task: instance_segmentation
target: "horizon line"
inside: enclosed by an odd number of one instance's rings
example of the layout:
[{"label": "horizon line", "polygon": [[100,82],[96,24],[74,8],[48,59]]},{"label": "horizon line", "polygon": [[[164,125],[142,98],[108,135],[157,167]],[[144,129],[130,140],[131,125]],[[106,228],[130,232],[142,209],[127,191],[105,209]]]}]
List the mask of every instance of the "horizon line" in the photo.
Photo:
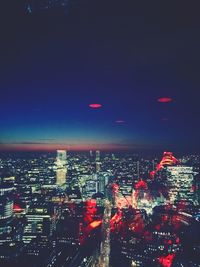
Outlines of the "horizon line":
[{"label": "horizon line", "polygon": [[39,151],[50,152],[55,151],[60,149],[64,150],[73,151],[87,151],[92,150],[113,151],[134,151],[159,150],[163,150],[164,148],[159,147],[151,145],[146,145],[132,144],[134,143],[128,144],[114,144],[116,143],[110,144],[76,144],[71,144],[51,143],[34,143],[23,142],[19,143],[0,143],[0,152],[15,151]]}]

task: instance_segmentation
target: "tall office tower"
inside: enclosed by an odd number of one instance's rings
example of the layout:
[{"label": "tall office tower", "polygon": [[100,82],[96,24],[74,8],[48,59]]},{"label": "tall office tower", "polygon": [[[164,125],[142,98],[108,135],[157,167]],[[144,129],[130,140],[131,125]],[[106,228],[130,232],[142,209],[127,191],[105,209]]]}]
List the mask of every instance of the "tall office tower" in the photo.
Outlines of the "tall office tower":
[{"label": "tall office tower", "polygon": [[100,168],[101,164],[100,162],[96,162],[96,173],[99,173],[100,172]]},{"label": "tall office tower", "polygon": [[96,152],[95,162],[96,164],[96,173],[100,172],[100,164],[101,166],[100,159],[100,152],[98,149]]},{"label": "tall office tower", "polygon": [[10,184],[5,183],[1,182],[0,185],[0,244],[12,241],[12,228],[13,210],[13,191],[14,187]]},{"label": "tall office tower", "polygon": [[94,156],[93,155],[93,151],[91,149],[90,151],[90,157]]},{"label": "tall office tower", "polygon": [[42,236],[48,238],[52,235],[54,219],[53,217],[53,213],[52,209],[45,204],[43,203],[38,203],[34,204],[31,204],[26,215],[26,226],[24,232],[23,239],[24,243],[30,243],[32,239],[37,238],[35,237]]},{"label": "tall office tower", "polygon": [[98,181],[98,191],[104,194],[105,194],[106,179],[106,178],[102,173],[100,176],[99,174]]},{"label": "tall office tower", "polygon": [[57,167],[56,172],[56,184],[59,186],[61,186],[65,184],[66,183],[67,173],[67,152],[64,150],[57,150],[56,167]]},{"label": "tall office tower", "polygon": [[193,187],[196,197],[196,201],[199,206],[200,204],[200,174],[196,175],[195,179],[194,188]]},{"label": "tall office tower", "polygon": [[65,150],[57,150],[57,160],[61,162],[62,163],[66,163],[67,157],[67,151]]},{"label": "tall office tower", "polygon": [[96,152],[96,162],[100,161],[100,151],[98,149]]},{"label": "tall office tower", "polygon": [[138,179],[140,176],[140,163],[141,162],[137,161],[137,171]]},{"label": "tall office tower", "polygon": [[91,198],[92,196],[98,192],[98,181],[96,176],[94,175],[92,180],[90,180],[86,181],[85,190],[85,195],[88,197],[86,198]]},{"label": "tall office tower", "polygon": [[13,214],[13,200],[12,193],[14,188],[9,184],[0,184],[0,221],[3,220],[11,219]]},{"label": "tall office tower", "polygon": [[193,167],[181,166],[168,166],[166,167],[167,173],[167,181],[169,192],[168,190],[170,204],[175,202],[173,201],[180,200],[185,200],[194,201],[195,195],[192,189],[194,181],[194,177],[197,173],[193,171]]},{"label": "tall office tower", "polygon": [[134,161],[133,164],[133,176],[138,179],[139,179],[140,175],[140,162],[138,161]]}]

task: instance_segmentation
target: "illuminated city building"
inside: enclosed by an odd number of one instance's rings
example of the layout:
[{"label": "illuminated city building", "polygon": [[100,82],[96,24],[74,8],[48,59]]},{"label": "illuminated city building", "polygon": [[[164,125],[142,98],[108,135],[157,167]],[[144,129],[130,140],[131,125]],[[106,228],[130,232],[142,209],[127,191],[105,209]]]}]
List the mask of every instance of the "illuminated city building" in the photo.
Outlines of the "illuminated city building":
[{"label": "illuminated city building", "polygon": [[60,163],[65,163],[67,159],[67,151],[65,150],[57,150],[57,161],[62,162]]},{"label": "illuminated city building", "polygon": [[1,184],[0,191],[0,220],[10,219],[12,217],[13,213],[13,198],[12,194],[13,194],[14,187],[9,184]]},{"label": "illuminated city building", "polygon": [[101,168],[100,156],[100,152],[98,149],[96,152],[95,163],[96,167],[95,165],[96,169],[96,173],[99,173]]},{"label": "illuminated city building", "polygon": [[99,173],[101,168],[99,167],[101,167],[101,163],[100,162],[96,162],[96,173]]},{"label": "illuminated city building", "polygon": [[98,162],[100,161],[100,151],[98,149],[96,152],[96,159],[95,157],[97,163]]},{"label": "illuminated city building", "polygon": [[192,191],[194,191],[197,204],[200,205],[200,176],[198,172],[198,175],[195,176],[194,184],[192,188]]},{"label": "illuminated city building", "polygon": [[67,171],[66,169],[62,167],[63,168],[58,168],[56,172],[56,184],[59,186],[63,186],[66,182],[66,177]]},{"label": "illuminated city building", "polygon": [[180,164],[178,160],[174,157],[172,152],[164,152],[163,155],[163,157],[159,164],[156,166],[156,170],[155,170],[151,172],[150,173],[151,178],[155,178],[153,177],[161,170],[165,167],[170,166],[174,166]]},{"label": "illuminated city building", "polygon": [[13,201],[13,197],[14,187],[12,183],[8,182],[4,183],[1,183],[0,186],[0,245],[6,244],[8,245],[12,243],[13,242],[21,241],[22,237],[23,229],[24,226],[22,222],[14,217]]},{"label": "illuminated city building", "polygon": [[98,183],[97,176],[95,175],[93,175],[93,179],[91,180],[87,180],[85,184],[85,195],[87,198],[91,198],[94,194],[98,192]]},{"label": "illuminated city building", "polygon": [[100,176],[99,174],[98,181],[98,191],[104,194],[105,193],[105,189],[106,183],[105,176],[101,174]]},{"label": "illuminated city building", "polygon": [[138,161],[134,161],[133,164],[133,174],[136,179],[138,179],[140,175],[140,162]]},{"label": "illuminated city building", "polygon": [[26,217],[27,223],[25,227],[23,238],[24,243],[29,243],[33,239],[39,236],[46,236],[47,238],[52,235],[52,231],[54,227],[53,223],[55,222],[53,219],[52,213],[46,204],[34,204],[29,207]]},{"label": "illuminated city building", "polygon": [[64,150],[57,150],[56,167],[57,167],[56,172],[56,183],[58,186],[62,186],[66,184],[67,172],[67,152]]},{"label": "illuminated city building", "polygon": [[192,191],[194,181],[194,177],[197,173],[193,171],[193,167],[183,166],[168,166],[166,167],[167,173],[167,177],[168,191],[169,199],[170,203],[174,203],[174,201],[179,200],[187,200],[194,201],[194,194],[193,189]]},{"label": "illuminated city building", "polygon": [[12,185],[4,183],[1,183],[0,186],[0,243],[9,241],[10,237],[11,236],[9,236],[12,230],[12,226],[11,225],[13,217],[13,192],[14,188]]}]

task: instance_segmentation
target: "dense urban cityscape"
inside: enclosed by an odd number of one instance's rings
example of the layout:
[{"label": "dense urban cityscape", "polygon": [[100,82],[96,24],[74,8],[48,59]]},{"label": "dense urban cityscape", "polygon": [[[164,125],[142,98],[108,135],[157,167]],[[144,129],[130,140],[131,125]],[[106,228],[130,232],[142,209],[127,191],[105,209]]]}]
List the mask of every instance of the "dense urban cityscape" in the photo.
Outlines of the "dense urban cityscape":
[{"label": "dense urban cityscape", "polygon": [[199,4],[171,1],[103,0],[7,0],[0,2],[2,32],[1,33],[0,66],[1,70],[0,87],[1,96],[0,115],[0,267],[200,267],[200,100],[200,27]]},{"label": "dense urban cityscape", "polygon": [[166,152],[162,155],[145,157],[136,154],[114,153],[107,153],[99,151],[94,151],[70,153],[65,150],[59,150],[55,153],[37,153],[25,152],[5,153],[1,155],[1,191],[0,222],[0,266],[26,266],[27,262],[30,267],[43,266],[49,267],[58,266],[152,266],[200,266],[200,242],[199,238],[200,230],[200,178],[199,174],[200,160],[199,155],[191,155],[183,156],[177,159],[171,152]]}]

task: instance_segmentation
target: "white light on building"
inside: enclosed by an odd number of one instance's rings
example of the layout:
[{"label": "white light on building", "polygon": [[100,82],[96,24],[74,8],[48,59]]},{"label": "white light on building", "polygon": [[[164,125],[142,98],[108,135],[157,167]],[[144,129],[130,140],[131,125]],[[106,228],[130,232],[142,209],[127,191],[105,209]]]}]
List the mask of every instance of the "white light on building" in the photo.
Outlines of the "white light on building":
[{"label": "white light on building", "polygon": [[65,150],[57,150],[56,167],[57,167],[56,172],[56,184],[59,186],[61,186],[66,183],[67,171],[67,151]]},{"label": "white light on building", "polygon": [[193,201],[193,193],[191,190],[193,183],[194,179],[194,175],[198,174],[197,173],[193,171],[193,167],[181,166],[169,166],[166,168],[168,173],[167,180],[168,178],[169,195],[169,199],[170,203],[172,203],[177,200],[188,200]]}]

